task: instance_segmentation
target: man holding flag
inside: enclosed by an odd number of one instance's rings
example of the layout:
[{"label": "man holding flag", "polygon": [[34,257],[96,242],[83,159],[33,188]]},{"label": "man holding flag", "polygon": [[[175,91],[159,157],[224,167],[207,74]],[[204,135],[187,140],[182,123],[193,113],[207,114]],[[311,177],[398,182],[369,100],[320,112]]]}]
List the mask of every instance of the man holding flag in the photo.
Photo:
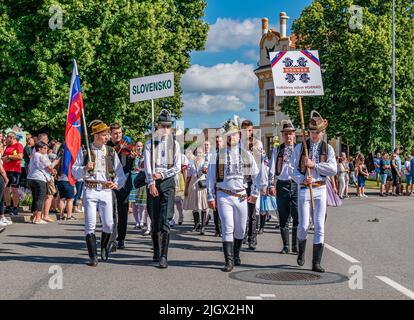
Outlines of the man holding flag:
[{"label": "man holding flag", "polygon": [[[65,136],[66,140],[62,172],[67,175],[69,181],[73,186],[77,180],[84,179],[85,183],[85,189],[83,193],[83,201],[85,209],[85,234],[89,257],[88,266],[98,266],[95,230],[96,226],[96,212],[99,211],[102,223],[101,250],[101,257],[105,262],[108,258],[109,254],[108,245],[113,229],[113,197],[112,190],[122,188],[126,179],[119,159],[114,149],[106,145],[109,139],[109,127],[101,121],[93,121],[91,124],[94,140],[91,151],[89,146],[88,137],[86,129],[81,88],[76,64],[75,60],[71,83],[66,132]],[[81,133],[81,115],[85,127],[86,143],[88,153],[86,157],[80,149]]]}]

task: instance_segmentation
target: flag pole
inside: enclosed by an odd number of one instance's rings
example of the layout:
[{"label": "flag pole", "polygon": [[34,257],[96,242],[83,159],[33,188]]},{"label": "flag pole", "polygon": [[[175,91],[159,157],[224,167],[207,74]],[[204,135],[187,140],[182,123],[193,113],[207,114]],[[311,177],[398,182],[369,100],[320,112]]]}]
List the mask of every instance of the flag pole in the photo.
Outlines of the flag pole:
[{"label": "flag pole", "polygon": [[[300,115],[301,119],[301,126],[303,138],[303,145],[305,152],[306,159],[307,158],[309,158],[308,147],[307,149],[306,142],[306,135],[305,128],[304,115],[302,101],[302,96],[298,96],[299,106]],[[312,185],[309,185],[310,196],[311,202],[312,211],[314,211],[315,207],[313,193]],[[307,166],[308,176],[311,177],[311,169],[308,167]]]},{"label": "flag pole", "polygon": [[89,137],[88,135],[86,121],[84,111],[84,106],[82,109],[82,118],[84,130],[86,142],[87,151],[89,162],[92,160],[91,155],[90,147],[89,142]]},{"label": "flag pole", "polygon": [[[91,160],[91,154],[88,135],[87,128],[84,111],[84,104],[83,102],[82,111],[82,119],[86,141],[87,152],[89,159],[90,162]],[[74,67],[76,71],[76,75],[78,75],[78,71],[77,66],[76,59],[73,59],[73,61]],[[70,91],[69,96],[71,93]],[[73,88],[69,89],[72,90],[72,89]]]}]

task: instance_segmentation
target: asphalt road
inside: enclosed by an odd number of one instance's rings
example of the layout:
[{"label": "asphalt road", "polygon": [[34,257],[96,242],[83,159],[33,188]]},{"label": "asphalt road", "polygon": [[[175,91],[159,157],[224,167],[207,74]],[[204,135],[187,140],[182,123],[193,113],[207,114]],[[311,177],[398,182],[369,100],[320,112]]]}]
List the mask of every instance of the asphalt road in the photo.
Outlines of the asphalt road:
[{"label": "asphalt road", "polygon": [[[0,235],[1,286],[0,299],[163,299],[174,300],[235,299],[239,300],[260,299],[267,300],[278,299],[414,299],[414,197],[382,198],[373,195],[366,199],[353,198],[346,200],[341,208],[329,208],[326,236],[327,245],[322,263],[327,271],[345,276],[352,280],[337,283],[306,285],[288,285],[260,284],[237,280],[220,271],[223,261],[220,239],[213,237],[213,227],[210,222],[206,235],[201,236],[191,231],[191,212],[186,212],[184,225],[173,228],[169,254],[169,268],[164,270],[157,269],[152,262],[151,239],[130,225],[125,250],[114,253],[107,263],[100,263],[96,269],[86,266],[87,252],[83,234],[83,221],[71,223],[51,223],[47,225],[34,225],[26,223],[15,223]],[[234,268],[234,272],[253,270],[279,271],[288,269],[297,270],[296,256],[278,254],[282,244],[279,233],[272,221],[266,225],[265,233],[259,236],[259,243],[256,251],[250,251],[244,248],[241,255],[243,266]],[[307,261],[302,270],[310,270],[312,247],[308,244]],[[376,218],[380,222],[368,222]],[[63,278],[58,278],[61,270]]]}]

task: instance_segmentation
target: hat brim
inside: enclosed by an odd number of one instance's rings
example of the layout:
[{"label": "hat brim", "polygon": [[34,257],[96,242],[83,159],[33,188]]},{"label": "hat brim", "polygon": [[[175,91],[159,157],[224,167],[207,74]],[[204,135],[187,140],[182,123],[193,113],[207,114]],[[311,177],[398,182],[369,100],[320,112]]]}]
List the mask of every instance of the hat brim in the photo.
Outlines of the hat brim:
[{"label": "hat brim", "polygon": [[110,129],[110,127],[108,126],[106,126],[101,128],[97,131],[93,131],[92,134],[95,135],[93,134],[98,134],[103,132],[111,130]]},{"label": "hat brim", "polygon": [[294,128],[284,128],[286,129],[282,129],[281,132],[281,133],[288,132],[296,132],[296,129]]},{"label": "hat brim", "polygon": [[172,122],[169,122],[161,121],[157,123],[159,124],[157,125],[171,126],[172,126]]},{"label": "hat brim", "polygon": [[311,127],[309,124],[309,129],[307,130],[312,131],[321,131],[325,130],[328,126],[328,121],[325,119],[324,119],[322,124],[318,126],[314,127]]}]

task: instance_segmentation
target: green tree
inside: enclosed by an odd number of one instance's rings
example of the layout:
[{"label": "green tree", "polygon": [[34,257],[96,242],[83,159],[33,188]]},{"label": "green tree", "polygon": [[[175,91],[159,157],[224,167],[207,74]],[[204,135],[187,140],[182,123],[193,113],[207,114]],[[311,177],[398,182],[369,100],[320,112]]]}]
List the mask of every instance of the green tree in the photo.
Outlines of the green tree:
[{"label": "green tree", "polygon": [[[129,128],[128,134],[140,136],[151,124],[151,108],[149,102],[129,104],[129,79],[149,75],[174,71],[176,96],[167,99],[174,114],[180,117],[182,108],[180,81],[181,75],[190,67],[190,51],[204,49],[209,26],[202,20],[206,4],[205,0],[62,0],[58,2],[51,0],[38,1],[28,0],[1,0],[0,5],[0,118],[2,127],[19,123],[26,129],[36,131],[46,131],[57,134],[63,135],[66,118],[69,88],[73,59],[77,60],[84,99],[87,122],[97,118],[109,122],[116,121]],[[57,4],[62,9],[63,23],[62,28],[50,29],[58,22],[55,18]],[[156,104],[156,112],[160,108]]]},{"label": "green tree", "polygon": [[[392,2],[376,0],[315,0],[310,6],[304,9],[300,17],[294,21],[293,32],[298,35],[297,48],[306,48],[319,50],[325,90],[325,95],[320,97],[307,97],[303,98],[306,120],[312,109],[319,111],[323,116],[328,118],[330,125],[327,131],[329,138],[341,136],[352,146],[360,146],[363,153],[370,153],[378,149],[390,148],[391,144],[391,97],[392,83],[391,72],[392,58],[391,54],[392,34]],[[414,49],[414,2],[405,0],[396,0],[396,91],[397,103],[401,104],[397,109],[397,142],[409,149],[414,147],[414,69],[413,53]],[[282,109],[299,124],[297,99],[289,98],[284,100]],[[363,17],[361,29],[350,27],[350,20],[354,14],[348,11],[353,4],[362,7]]]}]

